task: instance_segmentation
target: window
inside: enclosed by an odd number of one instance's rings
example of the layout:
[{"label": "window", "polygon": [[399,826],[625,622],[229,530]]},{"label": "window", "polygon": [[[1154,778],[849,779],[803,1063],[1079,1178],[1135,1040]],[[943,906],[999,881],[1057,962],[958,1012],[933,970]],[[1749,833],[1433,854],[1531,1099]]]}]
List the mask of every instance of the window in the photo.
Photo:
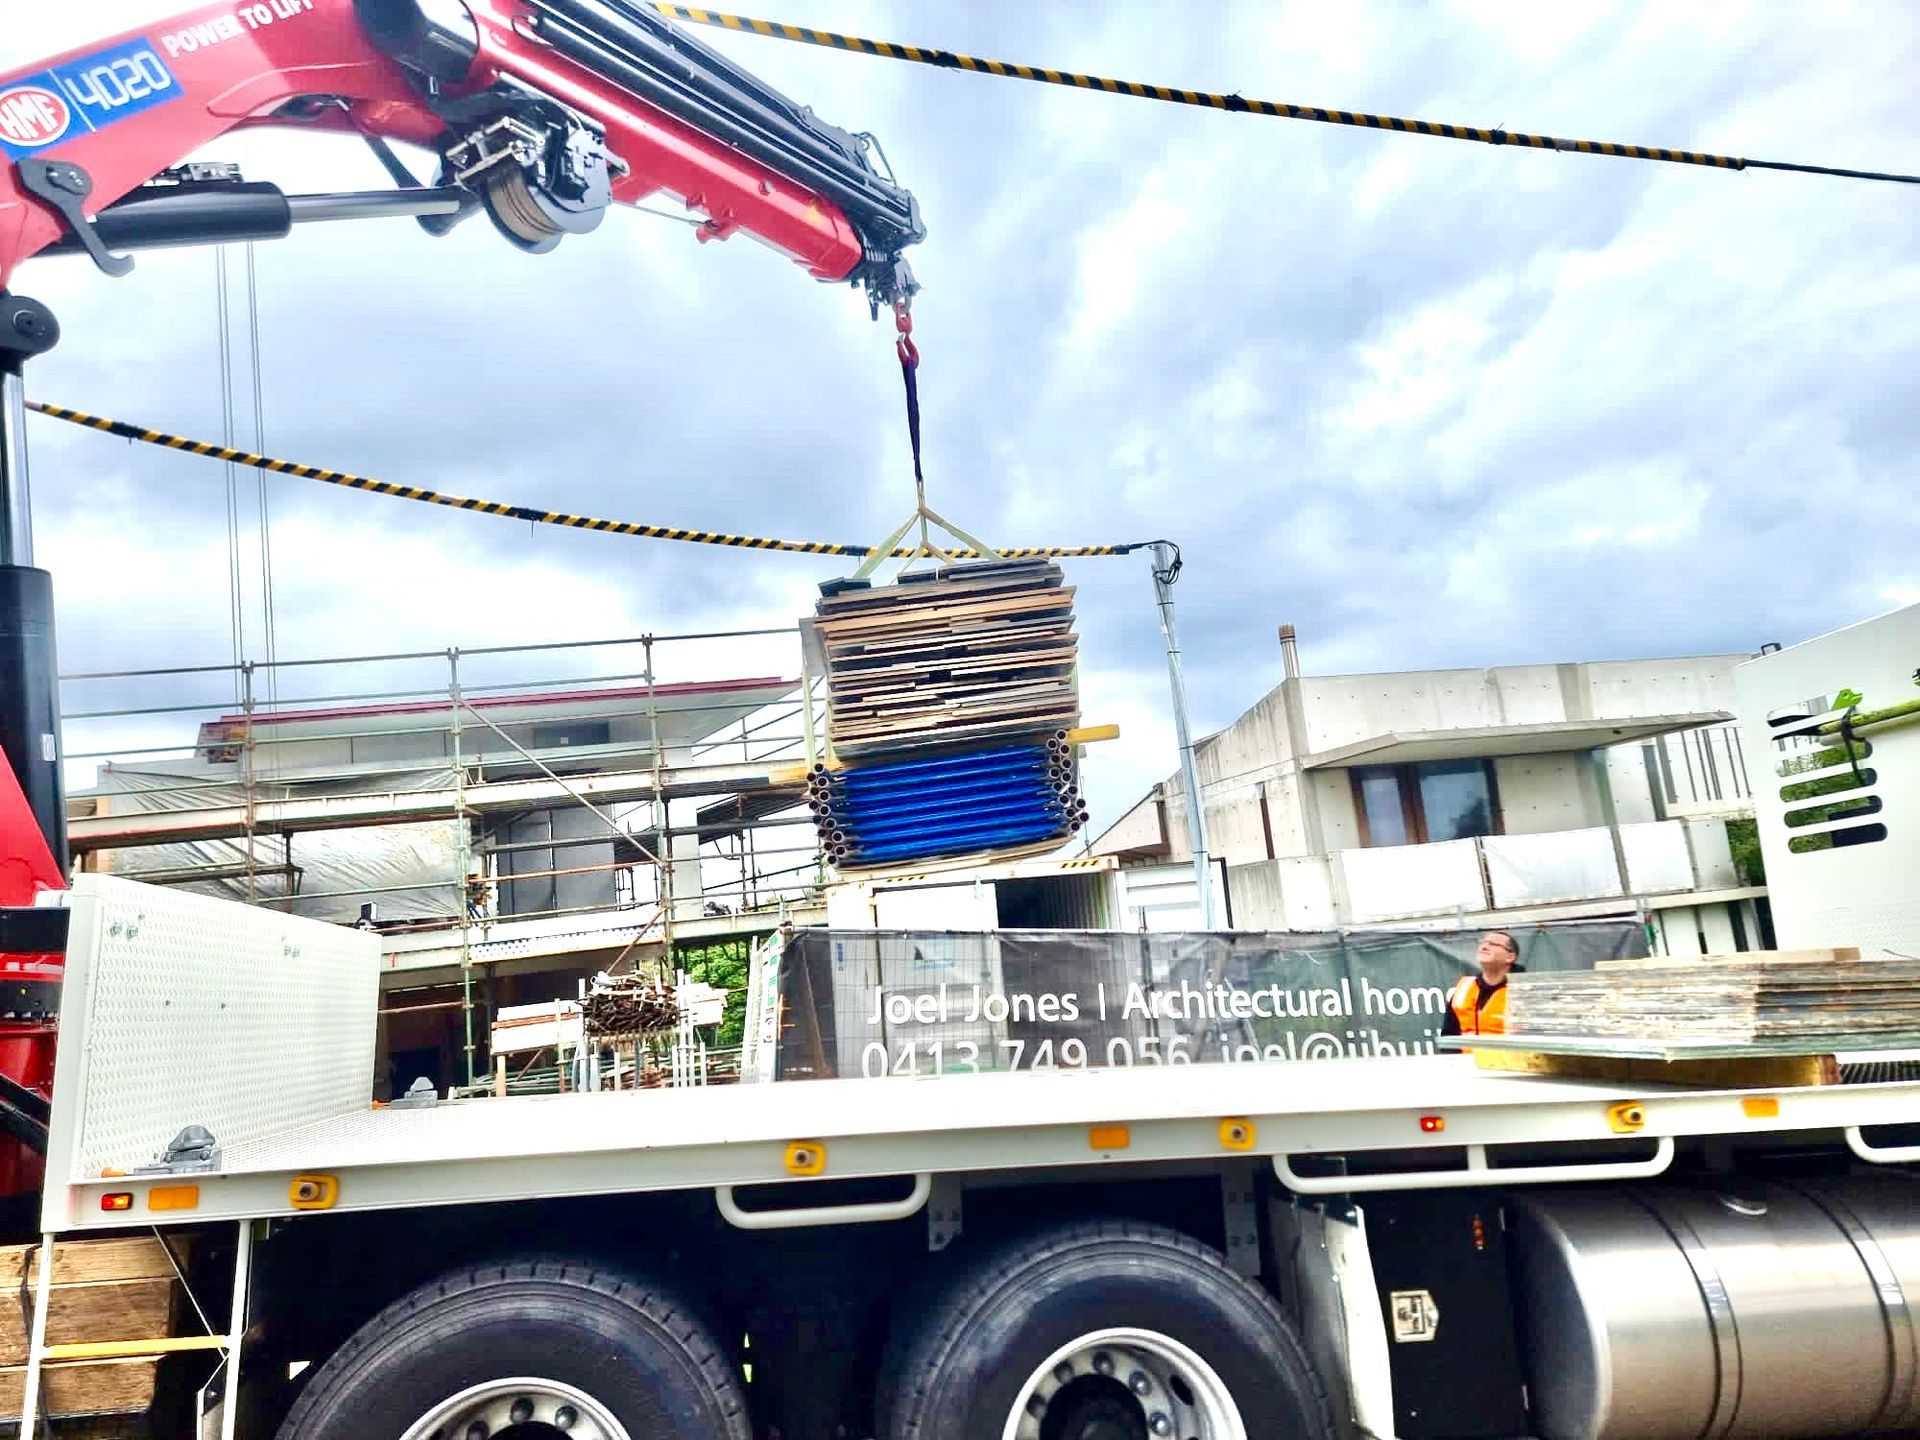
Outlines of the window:
[{"label": "window", "polygon": [[1457,839],[1494,833],[1493,785],[1490,764],[1483,760],[1440,762],[1415,766],[1425,839],[1432,841]]},{"label": "window", "polygon": [[537,751],[571,746],[602,745],[610,743],[610,722],[604,720],[571,719],[557,722],[533,723],[526,727],[528,748]]},{"label": "window", "polygon": [[1405,808],[1400,773],[1398,767],[1372,767],[1354,770],[1354,783],[1362,815],[1363,844],[1387,846],[1411,843],[1412,825]]},{"label": "window", "polygon": [[1370,847],[1435,842],[1500,833],[1499,810],[1491,762],[1484,759],[1421,762],[1396,766],[1356,767],[1351,773],[1363,844]]}]

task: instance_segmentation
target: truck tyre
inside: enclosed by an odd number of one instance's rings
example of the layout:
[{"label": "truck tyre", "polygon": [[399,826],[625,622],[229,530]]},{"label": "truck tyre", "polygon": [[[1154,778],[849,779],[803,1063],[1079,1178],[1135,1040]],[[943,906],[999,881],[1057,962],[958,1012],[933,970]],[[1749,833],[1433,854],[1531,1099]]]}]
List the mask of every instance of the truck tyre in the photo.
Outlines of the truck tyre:
[{"label": "truck tyre", "polygon": [[1143,1223],[1107,1220],[1051,1230],[979,1257],[947,1286],[891,1344],[878,1401],[880,1440],[1263,1440],[1266,1436],[1326,1440],[1334,1433],[1324,1392],[1298,1339],[1272,1299],[1249,1280],[1229,1270],[1218,1253],[1179,1232]]},{"label": "truck tyre", "polygon": [[736,1366],[690,1309],[666,1290],[587,1263],[533,1260],[472,1267],[431,1282],[396,1302],[363,1326],[320,1368],[289,1413],[278,1435],[283,1440],[465,1440],[471,1436],[564,1437],[583,1440],[751,1440],[744,1391]]}]

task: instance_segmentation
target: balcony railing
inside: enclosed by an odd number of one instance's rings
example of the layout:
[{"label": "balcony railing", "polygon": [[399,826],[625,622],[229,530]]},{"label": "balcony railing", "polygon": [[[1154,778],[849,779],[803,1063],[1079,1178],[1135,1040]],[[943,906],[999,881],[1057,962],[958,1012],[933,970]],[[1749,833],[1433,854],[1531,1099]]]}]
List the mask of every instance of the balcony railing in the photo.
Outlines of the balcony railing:
[{"label": "balcony railing", "polygon": [[1620,826],[1627,871],[1624,882],[1609,830],[1605,827],[1335,852],[1330,861],[1339,868],[1346,899],[1343,923],[1360,924],[1438,914],[1487,911],[1714,888],[1721,878],[1700,875],[1683,821],[1673,820]]},{"label": "balcony railing", "polygon": [[1665,814],[1673,818],[1751,814],[1752,797],[1738,725],[1712,725],[1658,737],[1644,744],[1650,783],[1663,802]]}]

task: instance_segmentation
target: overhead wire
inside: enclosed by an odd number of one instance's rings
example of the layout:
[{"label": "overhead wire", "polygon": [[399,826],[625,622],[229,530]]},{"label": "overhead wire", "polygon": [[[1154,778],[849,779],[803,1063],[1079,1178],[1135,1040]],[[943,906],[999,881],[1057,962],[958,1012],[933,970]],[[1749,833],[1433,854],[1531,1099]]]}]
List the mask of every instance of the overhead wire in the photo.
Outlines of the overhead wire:
[{"label": "overhead wire", "polygon": [[[233,466],[243,466],[387,496],[534,523],[636,537],[733,548],[869,558],[878,547],[859,544],[770,538],[587,516],[504,502],[458,496],[341,471],[303,464],[143,427],[44,402],[29,401],[26,408],[39,414],[129,440],[207,458]],[[1135,543],[1097,545],[1006,547],[993,551],[993,558],[1081,558],[1126,555],[1140,547]],[[884,553],[892,558],[908,558],[928,552],[918,546],[890,548]],[[982,550],[967,548],[940,551],[949,558],[983,558]]]},{"label": "overhead wire", "polygon": [[1235,93],[1212,93],[972,56],[931,47],[901,44],[655,0],[645,0],[660,15],[698,25],[942,68],[1229,112],[1422,135],[1457,140],[1735,170],[1764,169],[1879,182],[1920,184],[1920,174],[1774,161],[1673,149],[1470,126],[1248,98]]}]

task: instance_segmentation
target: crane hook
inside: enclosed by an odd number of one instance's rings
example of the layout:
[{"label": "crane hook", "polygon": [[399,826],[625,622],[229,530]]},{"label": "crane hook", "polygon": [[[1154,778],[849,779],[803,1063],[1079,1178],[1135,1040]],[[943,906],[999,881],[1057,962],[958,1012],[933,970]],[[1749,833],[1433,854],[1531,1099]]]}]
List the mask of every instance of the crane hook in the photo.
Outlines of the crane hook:
[{"label": "crane hook", "polygon": [[905,391],[908,424],[915,478],[924,506],[924,480],[921,456],[921,431],[917,376],[920,356],[912,335],[912,322],[909,296],[899,295],[893,301],[896,330],[896,352],[900,363]]}]

